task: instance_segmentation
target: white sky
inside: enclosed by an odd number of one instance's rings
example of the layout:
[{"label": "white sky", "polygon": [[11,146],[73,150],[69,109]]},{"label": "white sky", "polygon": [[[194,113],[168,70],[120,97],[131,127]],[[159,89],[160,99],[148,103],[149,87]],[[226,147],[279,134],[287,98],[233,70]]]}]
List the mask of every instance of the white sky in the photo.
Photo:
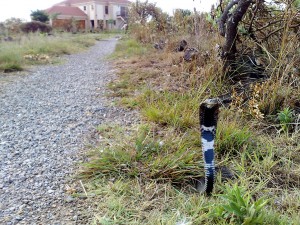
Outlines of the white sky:
[{"label": "white sky", "polygon": [[[63,1],[61,0],[4,0],[0,0],[0,21],[3,21],[9,18],[14,17],[24,19],[28,21],[30,20],[30,15],[31,11],[34,11],[38,9],[45,9],[50,7],[54,4]],[[216,0],[160,0],[149,0],[149,2],[156,2],[158,7],[162,8],[164,12],[172,13],[173,9],[180,8],[193,10],[194,6],[199,11],[209,11],[212,4],[218,1]],[[135,0],[130,0],[133,1]]]}]

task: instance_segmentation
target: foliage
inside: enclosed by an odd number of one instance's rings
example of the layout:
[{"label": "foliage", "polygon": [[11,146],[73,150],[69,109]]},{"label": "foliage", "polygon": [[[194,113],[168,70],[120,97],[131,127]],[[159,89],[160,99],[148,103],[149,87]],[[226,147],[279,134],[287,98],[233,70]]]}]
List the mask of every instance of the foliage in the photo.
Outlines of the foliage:
[{"label": "foliage", "polygon": [[131,4],[130,11],[130,22],[133,23],[136,21],[139,21],[141,25],[146,25],[147,20],[151,17],[155,16],[158,12],[157,11],[161,9],[157,8],[155,3],[149,3],[148,0],[143,2],[136,0],[136,2]]},{"label": "foliage", "polygon": [[16,34],[20,32],[20,27],[23,23],[23,21],[21,19],[12,17],[12,18],[5,20],[3,24],[9,35],[14,34]]},{"label": "foliage", "polygon": [[45,11],[41,10],[37,10],[35,11],[31,11],[30,17],[31,15],[32,20],[41,22],[43,23],[47,23],[45,22],[49,21],[49,16]]},{"label": "foliage", "polygon": [[48,25],[44,23],[37,21],[31,21],[33,22],[28,22],[21,25],[21,30],[25,33],[32,33],[36,32],[47,33],[51,32],[52,29],[51,26]]},{"label": "foliage", "polygon": [[[293,1],[286,1],[282,0],[276,1],[260,1],[262,0],[254,1],[243,0],[239,1],[220,1],[220,5],[217,9],[213,8],[213,15],[221,14],[219,21],[219,30],[221,35],[224,36],[226,32],[226,42],[223,47],[223,57],[230,55],[232,56],[237,52],[236,45],[240,47],[244,47],[236,42],[240,40],[251,40],[252,42],[260,53],[265,49],[269,51],[276,52],[275,50],[278,46],[274,43],[285,43],[292,39],[297,32],[300,24],[299,15],[297,8],[297,2]],[[237,17],[238,13],[240,13],[243,8],[243,17]],[[291,35],[289,36],[285,35],[288,31]],[[234,19],[234,25],[229,21],[233,21]]]},{"label": "foliage", "polygon": [[286,133],[288,133],[288,131],[289,131],[291,127],[291,123],[292,123],[294,119],[293,112],[290,108],[285,108],[277,114],[277,117],[280,123],[281,128],[281,132],[282,131]]},{"label": "foliage", "polygon": [[148,1],[142,2],[140,0],[136,0],[136,2],[132,4],[130,8],[129,14],[130,22],[129,20],[130,25],[133,25],[137,23],[144,27],[149,23],[151,23],[152,28],[150,29],[154,29],[160,32],[165,32],[168,27],[168,22],[169,18],[168,14],[164,13],[163,13],[161,9],[157,7],[155,3],[149,3]]},{"label": "foliage", "polygon": [[235,224],[249,225],[256,224],[264,224],[266,215],[263,210],[268,201],[261,198],[256,201],[253,201],[251,196],[249,192],[246,192],[240,188],[236,183],[233,187],[227,184],[224,190],[224,194],[220,194],[219,197],[222,198],[225,203],[217,205],[212,215],[217,218],[222,217],[227,220],[230,224],[234,223]]},{"label": "foliage", "polygon": [[13,63],[8,63],[1,65],[0,64],[0,69],[2,69],[4,73],[9,73],[18,71],[22,71],[23,69],[21,65],[17,62],[11,62]]}]

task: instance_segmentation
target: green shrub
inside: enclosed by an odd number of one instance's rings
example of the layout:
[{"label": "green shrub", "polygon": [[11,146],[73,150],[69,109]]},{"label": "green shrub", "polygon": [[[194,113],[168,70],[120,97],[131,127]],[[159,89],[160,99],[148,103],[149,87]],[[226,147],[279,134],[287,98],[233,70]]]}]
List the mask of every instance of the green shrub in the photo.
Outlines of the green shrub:
[{"label": "green shrub", "polygon": [[253,201],[251,196],[247,191],[247,193],[242,189],[235,184],[232,188],[228,184],[224,190],[224,194],[218,195],[223,199],[224,203],[217,206],[213,211],[212,215],[218,219],[222,218],[227,220],[229,224],[240,224],[247,225],[260,224],[264,224],[266,215],[262,208],[269,202],[261,198],[256,201]]},{"label": "green shrub", "polygon": [[284,109],[277,114],[277,119],[279,120],[281,128],[280,131],[282,131],[286,133],[288,133],[288,131],[289,131],[291,127],[291,123],[292,123],[294,119],[293,116],[293,112],[290,108],[286,108]]},{"label": "green shrub", "polygon": [[25,33],[32,33],[37,32],[48,33],[52,31],[52,28],[48,25],[44,23],[37,21],[31,21],[33,22],[28,22],[21,25],[21,30]]},{"label": "green shrub", "polygon": [[22,71],[23,69],[21,65],[17,63],[10,63],[2,65],[1,66],[0,68],[5,72],[3,73],[8,73],[18,71]]}]

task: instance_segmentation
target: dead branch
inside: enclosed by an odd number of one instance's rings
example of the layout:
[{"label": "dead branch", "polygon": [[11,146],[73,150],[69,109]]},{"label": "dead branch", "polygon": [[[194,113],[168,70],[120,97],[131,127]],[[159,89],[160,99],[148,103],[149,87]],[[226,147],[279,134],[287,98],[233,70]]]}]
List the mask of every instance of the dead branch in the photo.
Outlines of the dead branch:
[{"label": "dead branch", "polygon": [[[266,40],[272,36],[273,35],[277,33],[286,28],[284,25],[283,27],[281,27],[273,31],[264,37],[264,40]],[[298,24],[288,26],[289,29],[296,28],[300,26],[300,23]]]},{"label": "dead branch", "polygon": [[260,31],[265,29],[272,25],[280,22],[284,22],[284,20],[282,19],[280,19],[275,21],[269,22],[263,26],[256,29],[256,31]]},{"label": "dead branch", "polygon": [[258,11],[260,3],[261,3],[261,0],[256,0],[255,8],[251,19],[250,22],[249,28],[248,29],[248,33],[252,33],[252,29],[254,20]]}]

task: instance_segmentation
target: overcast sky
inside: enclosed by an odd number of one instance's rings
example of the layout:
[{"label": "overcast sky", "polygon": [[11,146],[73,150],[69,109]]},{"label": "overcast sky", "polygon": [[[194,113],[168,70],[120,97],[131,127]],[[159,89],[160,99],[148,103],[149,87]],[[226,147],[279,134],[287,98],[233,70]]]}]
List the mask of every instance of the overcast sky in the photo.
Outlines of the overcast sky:
[{"label": "overcast sky", "polygon": [[[61,0],[5,0],[0,0],[0,21],[3,21],[9,18],[14,17],[24,19],[28,21],[30,20],[30,12],[39,9],[45,9],[50,7],[54,4],[63,1]],[[158,7],[162,8],[164,12],[172,13],[173,9],[178,8],[194,10],[193,9],[195,6],[198,11],[209,11],[211,4],[217,2],[217,0],[186,0],[149,0],[149,2],[156,2]],[[135,0],[130,0],[133,1]]]}]

